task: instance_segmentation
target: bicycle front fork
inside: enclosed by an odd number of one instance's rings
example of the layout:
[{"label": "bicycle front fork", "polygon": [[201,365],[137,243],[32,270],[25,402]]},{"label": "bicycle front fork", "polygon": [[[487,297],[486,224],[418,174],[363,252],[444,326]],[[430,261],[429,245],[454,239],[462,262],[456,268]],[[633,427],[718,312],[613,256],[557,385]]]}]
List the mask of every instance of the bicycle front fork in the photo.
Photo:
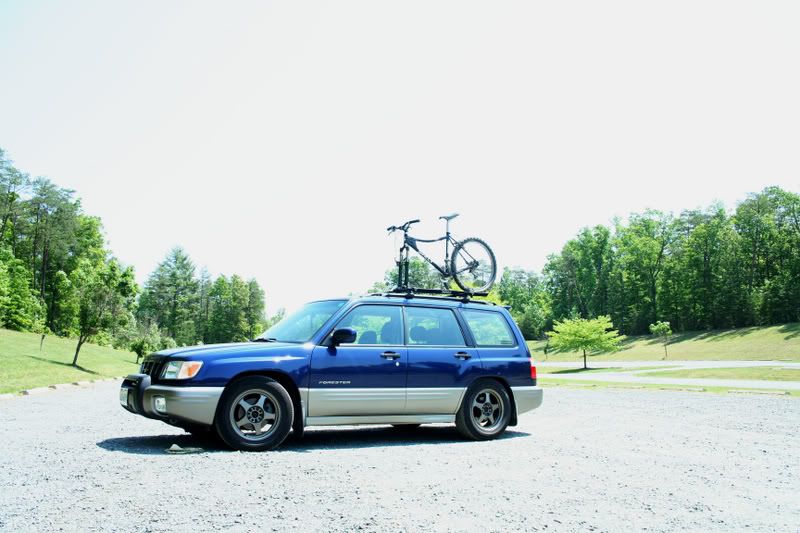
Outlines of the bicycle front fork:
[{"label": "bicycle front fork", "polygon": [[398,270],[397,288],[402,289],[407,289],[408,287],[409,268],[408,255],[408,246],[403,246],[400,250],[399,259],[397,260]]}]

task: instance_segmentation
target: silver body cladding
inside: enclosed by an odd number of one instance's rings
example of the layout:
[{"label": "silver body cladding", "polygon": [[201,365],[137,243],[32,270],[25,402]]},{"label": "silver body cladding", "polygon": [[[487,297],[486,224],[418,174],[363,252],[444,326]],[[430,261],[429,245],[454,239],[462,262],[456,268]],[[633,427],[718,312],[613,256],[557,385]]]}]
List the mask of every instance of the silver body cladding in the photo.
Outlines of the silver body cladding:
[{"label": "silver body cladding", "polygon": [[[465,388],[361,388],[300,388],[305,425],[397,424],[404,423],[452,423],[466,390]],[[143,401],[145,411],[152,415],[177,418],[200,424],[211,425],[224,387],[173,387],[154,385],[145,389]],[[536,408],[542,404],[542,388],[535,386],[511,388],[518,415]],[[166,409],[162,412],[155,411],[155,397],[165,398]]]}]

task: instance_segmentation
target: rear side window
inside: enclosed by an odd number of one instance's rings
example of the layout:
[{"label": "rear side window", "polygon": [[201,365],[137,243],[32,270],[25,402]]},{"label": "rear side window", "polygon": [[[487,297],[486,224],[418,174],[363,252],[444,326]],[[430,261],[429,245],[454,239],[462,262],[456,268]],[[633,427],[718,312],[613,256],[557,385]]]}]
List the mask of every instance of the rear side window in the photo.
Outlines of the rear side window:
[{"label": "rear side window", "polygon": [[355,344],[371,345],[402,345],[402,320],[400,307],[381,305],[361,305],[351,311],[337,324],[336,328],[350,327],[356,330],[357,334]]},{"label": "rear side window", "polygon": [[413,307],[406,307],[407,335],[409,345],[465,346],[466,345],[461,329],[453,312],[448,309]]},{"label": "rear side window", "polygon": [[516,346],[516,341],[512,332],[505,318],[501,314],[496,312],[462,309],[462,313],[478,346]]}]

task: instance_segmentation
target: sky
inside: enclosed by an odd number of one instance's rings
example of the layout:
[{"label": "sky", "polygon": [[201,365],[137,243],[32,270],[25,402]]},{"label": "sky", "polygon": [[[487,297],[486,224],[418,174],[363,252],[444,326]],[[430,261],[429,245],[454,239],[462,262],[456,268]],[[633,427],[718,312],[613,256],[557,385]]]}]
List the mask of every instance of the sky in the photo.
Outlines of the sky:
[{"label": "sky", "polygon": [[722,201],[729,209],[749,194],[772,184],[800,192],[800,2],[717,1],[407,2],[253,2],[61,1],[1,0],[0,5],[0,145],[20,169],[77,191],[86,213],[101,217],[113,254],[134,267],[141,283],[173,246],[180,245],[209,273],[256,277],[266,292],[268,309],[291,308],[310,300],[367,290],[390,267],[399,245],[384,228],[419,217],[418,237],[437,237],[444,231],[438,215],[459,212],[452,228],[456,237],[479,236],[491,244],[501,265],[537,270],[580,229],[651,208],[674,212]]}]

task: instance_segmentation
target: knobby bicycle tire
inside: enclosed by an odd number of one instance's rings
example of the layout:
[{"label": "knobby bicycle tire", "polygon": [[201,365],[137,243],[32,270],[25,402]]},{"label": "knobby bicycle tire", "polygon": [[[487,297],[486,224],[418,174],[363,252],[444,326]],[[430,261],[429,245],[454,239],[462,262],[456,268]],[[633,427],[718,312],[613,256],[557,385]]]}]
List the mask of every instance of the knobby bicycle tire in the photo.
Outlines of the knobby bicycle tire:
[{"label": "knobby bicycle tire", "polygon": [[[465,292],[486,292],[491,288],[496,278],[497,272],[497,268],[496,259],[493,251],[486,242],[478,238],[472,237],[461,240],[455,247],[451,257],[450,271],[453,278],[457,285]],[[468,243],[472,243],[484,248],[488,256],[491,270],[487,280],[482,286],[478,287],[472,286],[468,283],[464,276],[460,276],[457,272],[457,261],[460,253]]]}]

